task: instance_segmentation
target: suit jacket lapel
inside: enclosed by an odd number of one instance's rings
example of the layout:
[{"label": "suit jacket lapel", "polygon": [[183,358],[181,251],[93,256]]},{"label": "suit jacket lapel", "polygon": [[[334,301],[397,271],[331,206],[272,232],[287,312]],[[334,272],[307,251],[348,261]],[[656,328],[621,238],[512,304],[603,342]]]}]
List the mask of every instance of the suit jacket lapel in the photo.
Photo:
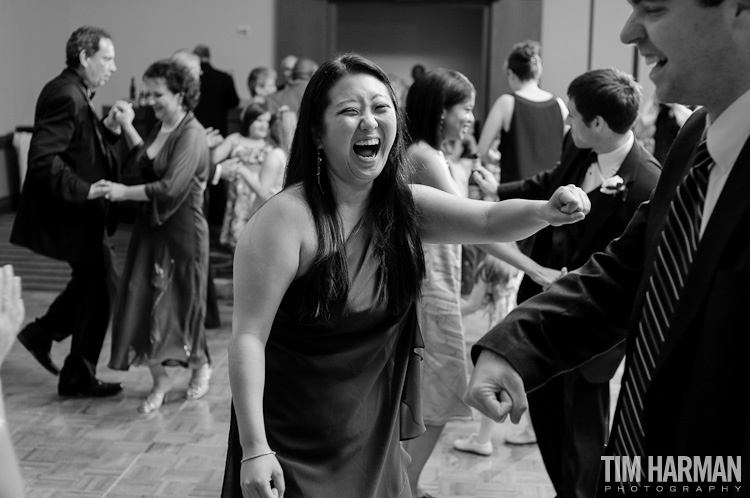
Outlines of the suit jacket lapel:
[{"label": "suit jacket lapel", "polygon": [[[592,204],[589,214],[584,221],[586,225],[585,233],[577,245],[576,256],[581,252],[592,239],[598,235],[598,228],[605,224],[610,217],[622,206],[626,192],[611,194],[604,194],[597,189],[588,194]],[[642,156],[640,146],[636,140],[625,158],[617,173],[623,180],[626,187],[628,187],[636,180],[639,167]]]},{"label": "suit jacket lapel", "polygon": [[750,196],[747,192],[750,185],[750,138],[745,144],[723,188],[700,243],[680,300],[671,329],[665,341],[662,353],[657,362],[655,374],[682,338],[686,329],[691,325],[706,296],[707,291],[712,288],[712,283],[715,278],[718,266],[723,257],[729,241],[738,231],[746,231],[746,227],[739,226],[742,219],[750,209]]}]

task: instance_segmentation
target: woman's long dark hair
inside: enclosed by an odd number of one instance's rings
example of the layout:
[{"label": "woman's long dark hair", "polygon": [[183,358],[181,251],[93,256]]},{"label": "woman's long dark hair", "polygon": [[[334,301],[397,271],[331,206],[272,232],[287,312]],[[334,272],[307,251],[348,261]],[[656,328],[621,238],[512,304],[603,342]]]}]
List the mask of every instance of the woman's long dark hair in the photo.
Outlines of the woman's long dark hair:
[{"label": "woman's long dark hair", "polygon": [[444,136],[441,129],[441,117],[443,112],[458,104],[467,100],[476,92],[468,78],[458,71],[441,68],[428,71],[412,84],[407,94],[405,110],[408,130],[409,142],[413,143],[422,140],[434,148],[440,150]]},{"label": "woman's long dark hair", "polygon": [[342,315],[345,310],[349,288],[343,228],[329,182],[325,160],[321,163],[320,185],[317,176],[317,148],[313,132],[325,132],[324,113],[330,102],[330,91],[337,82],[347,75],[362,74],[370,75],[382,82],[388,89],[397,118],[396,138],[383,170],[374,181],[370,199],[362,223],[371,232],[374,263],[380,268],[376,290],[378,302],[396,313],[411,305],[418,296],[425,270],[423,253],[418,232],[416,208],[407,181],[403,122],[400,116],[397,98],[385,73],[374,63],[356,54],[345,54],[325,62],[313,75],[306,88],[301,104],[284,185],[285,189],[301,183],[313,217],[318,237],[318,251],[310,275],[311,288],[302,304],[304,317],[329,319]]}]

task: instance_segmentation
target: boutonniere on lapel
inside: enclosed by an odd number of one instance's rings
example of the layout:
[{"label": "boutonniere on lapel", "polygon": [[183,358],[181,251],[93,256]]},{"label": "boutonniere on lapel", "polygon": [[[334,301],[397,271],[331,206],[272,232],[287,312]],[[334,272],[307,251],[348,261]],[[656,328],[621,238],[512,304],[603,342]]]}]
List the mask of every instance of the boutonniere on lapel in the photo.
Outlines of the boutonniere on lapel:
[{"label": "boutonniere on lapel", "polygon": [[608,195],[617,195],[619,194],[625,199],[627,195],[627,187],[623,179],[619,175],[615,175],[611,177],[604,180],[601,185],[599,189],[601,193]]}]

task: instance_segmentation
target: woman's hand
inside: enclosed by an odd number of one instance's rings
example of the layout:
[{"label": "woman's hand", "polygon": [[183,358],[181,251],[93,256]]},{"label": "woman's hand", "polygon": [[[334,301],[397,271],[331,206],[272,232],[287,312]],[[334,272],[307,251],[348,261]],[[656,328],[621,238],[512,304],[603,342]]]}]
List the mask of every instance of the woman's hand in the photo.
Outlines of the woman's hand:
[{"label": "woman's hand", "polygon": [[244,498],[282,498],[285,490],[285,486],[283,472],[277,458],[272,454],[268,454],[251,459],[241,463],[240,481],[242,492]]},{"label": "woman's hand", "polygon": [[89,193],[88,194],[87,199],[91,200],[96,199],[102,197],[109,199],[109,193],[111,186],[111,182],[107,180],[103,179],[90,185]]},{"label": "woman's hand", "polygon": [[230,158],[220,163],[222,168],[221,173],[221,178],[227,180],[234,180],[242,163],[238,158]]},{"label": "woman's hand", "polygon": [[552,226],[558,226],[581,221],[590,210],[591,206],[589,198],[583,190],[575,185],[569,184],[569,185],[558,187],[546,204],[543,205],[542,217]]},{"label": "woman's hand", "polygon": [[562,276],[563,276],[566,269],[561,270],[545,267],[537,264],[532,270],[525,272],[532,280],[534,282],[545,290],[556,280]]}]

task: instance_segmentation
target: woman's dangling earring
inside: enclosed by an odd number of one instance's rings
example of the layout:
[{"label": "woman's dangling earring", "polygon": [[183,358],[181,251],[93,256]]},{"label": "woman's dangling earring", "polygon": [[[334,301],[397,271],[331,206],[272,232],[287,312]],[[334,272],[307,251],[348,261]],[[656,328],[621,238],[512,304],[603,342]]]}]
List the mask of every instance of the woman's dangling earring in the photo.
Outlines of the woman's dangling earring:
[{"label": "woman's dangling earring", "polygon": [[441,139],[443,136],[444,138],[444,124],[445,118],[443,114],[440,119],[439,126],[439,131]]},{"label": "woman's dangling earring", "polygon": [[318,148],[317,151],[317,173],[316,171],[317,178],[317,182],[320,190],[323,195],[324,191],[322,187],[321,180],[321,165],[323,161],[323,155],[322,148]]}]

